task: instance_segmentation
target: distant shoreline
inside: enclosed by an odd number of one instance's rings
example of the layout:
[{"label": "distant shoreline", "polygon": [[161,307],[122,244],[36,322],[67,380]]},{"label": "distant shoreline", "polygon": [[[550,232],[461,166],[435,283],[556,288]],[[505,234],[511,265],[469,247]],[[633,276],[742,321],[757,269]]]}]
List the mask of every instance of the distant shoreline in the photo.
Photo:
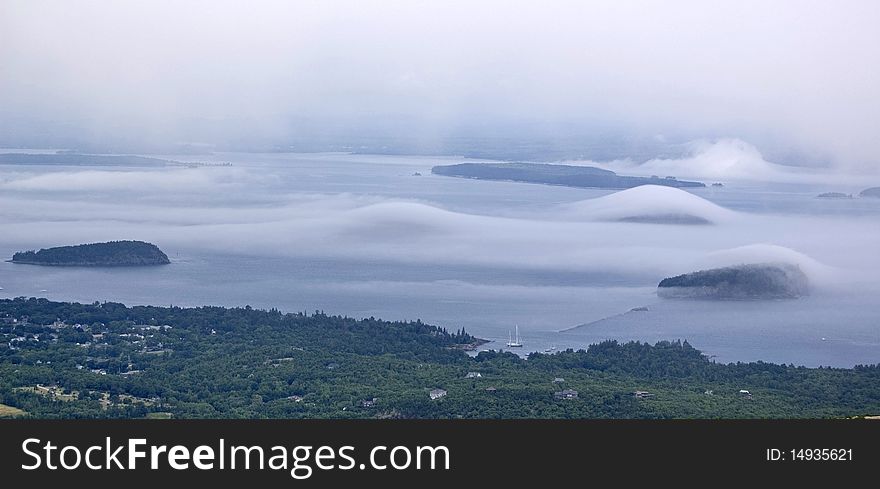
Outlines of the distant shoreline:
[{"label": "distant shoreline", "polygon": [[703,182],[680,180],[673,176],[660,177],[656,176],[646,177],[619,175],[612,171],[595,167],[537,163],[462,163],[449,165],[432,166],[431,173],[435,175],[478,180],[516,182],[570,187],[621,190],[646,185],[657,185],[676,188],[702,188],[706,186]]},{"label": "distant shoreline", "polygon": [[54,267],[74,267],[97,268],[114,268],[137,267],[146,267],[168,265],[172,263],[152,263],[112,264],[92,262],[70,263],[48,262],[43,262],[24,260],[17,260],[10,259],[4,260],[8,263]]},{"label": "distant shoreline", "polygon": [[450,347],[450,348],[463,350],[464,351],[474,351],[479,347],[483,345],[491,342],[491,340],[480,338],[475,338],[471,343],[461,344],[457,344]]}]

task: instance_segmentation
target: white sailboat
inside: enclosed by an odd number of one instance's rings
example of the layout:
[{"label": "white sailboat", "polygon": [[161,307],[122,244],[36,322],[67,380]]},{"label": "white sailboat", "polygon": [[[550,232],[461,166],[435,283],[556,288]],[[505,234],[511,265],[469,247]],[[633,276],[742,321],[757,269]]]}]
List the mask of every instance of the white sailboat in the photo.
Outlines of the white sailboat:
[{"label": "white sailboat", "polygon": [[522,344],[518,329],[518,325],[514,327],[516,328],[515,339],[511,339],[509,330],[509,338],[507,344],[508,347],[523,347],[523,342]]}]

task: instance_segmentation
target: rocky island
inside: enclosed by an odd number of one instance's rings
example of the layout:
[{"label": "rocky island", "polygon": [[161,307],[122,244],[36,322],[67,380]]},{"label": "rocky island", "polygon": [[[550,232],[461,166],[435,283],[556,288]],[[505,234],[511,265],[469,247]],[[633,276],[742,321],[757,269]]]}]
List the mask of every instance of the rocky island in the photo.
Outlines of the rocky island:
[{"label": "rocky island", "polygon": [[100,267],[125,266],[148,266],[169,264],[170,262],[166,254],[153,244],[141,241],[113,241],[107,242],[48,248],[37,251],[24,251],[14,253],[11,263],[51,266],[77,266]]},{"label": "rocky island", "polygon": [[807,294],[809,290],[809,280],[797,265],[781,264],[747,264],[699,271],[663,279],[658,286],[658,296],[665,298],[716,299],[729,300],[752,300],[797,298]]},{"label": "rocky island", "polygon": [[510,181],[587,188],[627,189],[647,184],[679,188],[706,187],[704,183],[680,180],[670,176],[663,178],[656,176],[649,177],[621,176],[612,171],[586,166],[533,163],[462,163],[460,164],[435,166],[431,170],[433,174],[475,179]]}]

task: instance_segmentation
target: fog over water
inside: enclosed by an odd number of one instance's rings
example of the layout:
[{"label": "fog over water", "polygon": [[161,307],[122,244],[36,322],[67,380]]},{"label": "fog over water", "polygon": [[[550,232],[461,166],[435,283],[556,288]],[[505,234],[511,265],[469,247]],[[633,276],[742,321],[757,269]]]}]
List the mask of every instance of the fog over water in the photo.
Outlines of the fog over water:
[{"label": "fog over water", "polygon": [[[430,175],[430,166],[462,160],[454,158],[328,154],[227,154],[185,158],[229,163],[233,166],[159,169],[4,166],[0,172],[0,251],[7,257],[17,250],[116,239],[138,239],[154,242],[169,254],[174,264],[152,269],[59,269],[2,263],[0,272],[3,296],[35,295],[64,300],[190,305],[213,304],[277,307],[291,311],[320,309],[335,313],[396,319],[422,319],[501,342],[486,347],[502,348],[509,329],[518,324],[527,341],[526,351],[582,346],[606,338],[655,340],[683,338],[725,361],[761,359],[811,365],[870,363],[880,358],[877,294],[880,290],[880,199],[816,200],[819,192],[842,189],[839,185],[791,184],[727,181],[725,187],[684,190],[651,186],[619,191],[471,180]],[[751,302],[679,302],[657,299],[654,288],[662,277],[711,267],[760,262],[796,263],[809,276],[813,291],[810,297],[791,301]],[[669,210],[704,216],[711,224],[689,225],[614,222],[611,218]],[[623,314],[647,304],[649,312]]]},{"label": "fog over water", "polygon": [[[604,339],[685,339],[722,361],[755,360],[841,366],[880,362],[880,199],[857,197],[867,187],[880,186],[880,55],[880,2],[861,0],[831,2],[573,1],[495,1],[404,2],[391,0],[130,2],[0,1],[0,147],[7,152],[141,155],[209,165],[117,166],[0,165],[0,258],[25,249],[121,239],[152,241],[169,254],[172,265],[140,269],[53,268],[0,263],[0,297],[43,296],[56,300],[117,301],[129,304],[240,305],[426,321],[455,329],[463,326],[498,349],[518,324],[528,351],[583,346]],[[796,264],[810,278],[811,295],[797,300],[760,302],[660,301],[655,288],[663,277],[714,267],[767,262]],[[625,175],[702,180],[708,187],[683,190],[652,185],[620,191],[432,176],[431,166],[467,161],[559,162],[605,168]],[[817,199],[825,192],[852,194],[855,198]]]}]

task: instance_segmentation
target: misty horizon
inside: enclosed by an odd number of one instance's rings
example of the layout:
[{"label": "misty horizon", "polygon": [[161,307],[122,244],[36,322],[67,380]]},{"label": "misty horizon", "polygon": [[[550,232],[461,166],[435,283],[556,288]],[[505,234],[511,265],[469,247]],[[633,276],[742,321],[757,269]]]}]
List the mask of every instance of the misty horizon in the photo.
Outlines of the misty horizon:
[{"label": "misty horizon", "polygon": [[155,2],[139,5],[98,2],[5,2],[0,8],[0,146],[16,148],[61,148],[91,152],[164,153],[227,151],[344,151],[409,154],[449,154],[517,160],[551,161],[562,159],[614,160],[682,156],[682,146],[694,140],[736,138],[756,146],[768,160],[786,165],[835,168],[850,173],[877,173],[878,99],[873,92],[880,83],[880,62],[872,51],[880,42],[880,8],[874,2],[852,1],[831,5],[797,2],[742,2],[708,5],[703,2],[550,2],[538,8],[530,3],[491,2],[430,4],[334,2],[296,3],[266,1],[242,6],[233,2]]}]

